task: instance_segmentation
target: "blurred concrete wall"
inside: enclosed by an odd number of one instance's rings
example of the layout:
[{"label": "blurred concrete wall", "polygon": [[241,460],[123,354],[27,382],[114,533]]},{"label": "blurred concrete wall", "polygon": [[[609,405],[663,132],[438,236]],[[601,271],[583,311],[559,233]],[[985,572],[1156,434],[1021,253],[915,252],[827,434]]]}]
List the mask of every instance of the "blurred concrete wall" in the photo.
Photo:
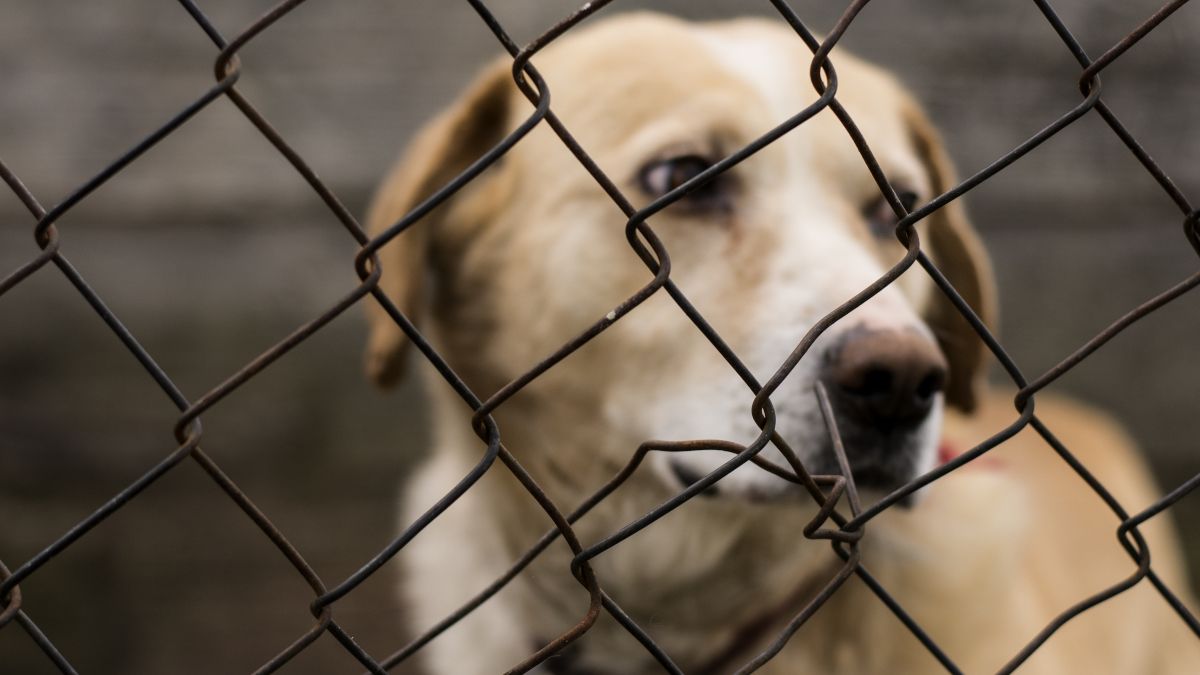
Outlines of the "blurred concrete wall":
[{"label": "blurred concrete wall", "polygon": [[[299,177],[227,101],[208,108],[74,210],[60,224],[64,251],[189,396],[197,397],[354,286],[352,242]],[[23,585],[28,610],[84,673],[244,672],[258,665],[308,626],[307,590],[282,559],[194,466],[175,471]],[[971,194],[968,205],[995,257],[1003,301],[1003,342],[1029,376],[1038,375],[1128,309],[1196,270],[1174,207],[1096,116],[1089,116]],[[57,271],[47,268],[0,299],[0,560],[18,565],[172,449],[173,408]],[[359,377],[360,320],[353,310],[205,416],[205,446],[330,581],[342,579],[392,537],[395,484],[422,446],[421,402],[408,391],[381,396]],[[330,2],[312,1],[257,38],[241,54],[245,70],[239,86],[355,212],[361,213],[373,185],[419,122],[446,103],[498,46],[466,3],[439,0]],[[54,203],[211,86],[214,49],[181,8],[170,2],[141,0],[6,2],[0,3],[0,156],[47,206]],[[1030,2],[930,1],[874,2],[855,22],[843,44],[894,69],[926,102],[963,174],[980,169],[1078,103],[1077,65]],[[1174,485],[1200,470],[1196,412],[1200,296],[1189,296],[1144,321],[1065,378],[1058,388],[1116,411],[1144,445],[1163,484]],[[1104,73],[1105,99],[1186,193],[1200,195],[1200,61],[1194,58],[1200,11],[1188,5]],[[1055,6],[1092,55],[1099,54],[1157,8],[1150,2],[1064,0]],[[374,655],[397,648],[398,613],[385,572],[339,607],[338,616]],[[29,216],[7,190],[0,190],[0,276],[34,255]],[[575,2],[507,0],[493,9],[518,39],[530,39],[574,8]],[[644,6],[701,19],[771,11],[768,3],[670,0],[616,3],[608,12]],[[11,626],[0,633],[0,671],[50,673],[24,636]],[[211,0],[201,6],[228,36],[271,6],[260,0]],[[327,638],[296,662],[295,672],[352,672],[354,664]],[[816,30],[828,30],[845,3],[806,1],[793,3]],[[1177,508],[1194,550],[1200,543],[1195,497]]]}]

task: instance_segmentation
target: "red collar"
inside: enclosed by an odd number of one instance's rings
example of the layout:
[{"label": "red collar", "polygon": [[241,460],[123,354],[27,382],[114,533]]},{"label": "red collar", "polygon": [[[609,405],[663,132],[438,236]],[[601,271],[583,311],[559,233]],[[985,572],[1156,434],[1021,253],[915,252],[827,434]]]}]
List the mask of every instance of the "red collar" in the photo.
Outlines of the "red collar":
[{"label": "red collar", "polygon": [[[938,447],[937,453],[938,465],[946,464],[960,455],[962,451],[950,441],[943,439]],[[977,467],[975,468],[998,469],[1002,467],[1002,462],[998,459],[993,457],[989,454],[971,461],[966,468]]]}]

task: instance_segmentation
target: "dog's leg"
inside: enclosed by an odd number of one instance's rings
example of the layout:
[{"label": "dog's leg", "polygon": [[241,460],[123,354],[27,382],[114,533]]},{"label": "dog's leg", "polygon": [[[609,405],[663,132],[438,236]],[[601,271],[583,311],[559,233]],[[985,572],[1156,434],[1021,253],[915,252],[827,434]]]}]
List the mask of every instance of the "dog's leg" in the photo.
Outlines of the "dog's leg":
[{"label": "dog's leg", "polygon": [[[403,566],[402,594],[409,617],[408,625],[413,636],[422,633],[451,614],[474,594],[492,582],[509,562],[497,534],[487,527],[486,511],[481,516],[479,498],[474,492],[468,492],[398,554]],[[491,675],[505,670],[527,656],[533,649],[516,616],[508,606],[506,595],[502,593],[485,603],[423,648],[417,657],[429,674]],[[440,497],[470,469],[470,464],[459,460],[457,453],[436,453],[409,482],[410,489],[402,500],[401,513],[402,523],[411,522]]]}]

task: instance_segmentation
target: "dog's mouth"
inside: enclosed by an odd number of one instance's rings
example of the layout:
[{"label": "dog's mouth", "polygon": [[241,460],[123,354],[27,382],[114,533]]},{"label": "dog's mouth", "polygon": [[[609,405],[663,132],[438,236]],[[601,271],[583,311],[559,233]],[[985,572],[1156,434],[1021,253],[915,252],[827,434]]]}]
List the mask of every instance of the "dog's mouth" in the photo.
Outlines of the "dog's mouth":
[{"label": "dog's mouth", "polygon": [[[720,480],[702,490],[697,496],[704,499],[727,498],[741,499],[752,502],[779,502],[810,498],[807,491],[800,483],[791,482],[751,464],[746,470],[760,472],[759,480],[734,482],[727,480]],[[880,498],[902,487],[915,477],[914,469],[906,463],[883,464],[872,462],[861,462],[850,466],[855,487],[859,494],[869,498]],[[677,460],[669,463],[670,472],[681,490],[690,488],[707,477],[708,473]],[[841,476],[841,470],[834,464],[827,466],[823,464],[812,469],[812,476]],[[912,506],[915,500],[913,495],[908,495],[897,502],[898,506],[906,508]]]},{"label": "dog's mouth", "polygon": [[[742,470],[760,472],[759,480],[747,481],[735,481],[728,477],[712,484],[698,493],[697,498],[706,499],[725,498],[757,503],[772,503],[807,498],[808,494],[799,484],[790,482],[753,465],[749,465]],[[669,465],[671,474],[677,483],[676,488],[682,490],[690,488],[709,476],[707,472],[678,461],[671,461]]]},{"label": "dog's mouth", "polygon": [[[679,483],[682,489],[688,489],[705,478],[706,474],[700,472],[679,462],[673,461],[670,464],[672,474]],[[700,492],[699,496],[709,498],[718,496],[720,489],[720,483],[718,482]]]},{"label": "dog's mouth", "polygon": [[[870,501],[880,498],[902,487],[914,478],[915,474],[911,470],[899,471],[890,467],[874,465],[850,467],[855,487],[860,494],[865,494]],[[897,502],[897,506],[905,508],[911,507],[915,502],[914,494],[909,494]]]}]

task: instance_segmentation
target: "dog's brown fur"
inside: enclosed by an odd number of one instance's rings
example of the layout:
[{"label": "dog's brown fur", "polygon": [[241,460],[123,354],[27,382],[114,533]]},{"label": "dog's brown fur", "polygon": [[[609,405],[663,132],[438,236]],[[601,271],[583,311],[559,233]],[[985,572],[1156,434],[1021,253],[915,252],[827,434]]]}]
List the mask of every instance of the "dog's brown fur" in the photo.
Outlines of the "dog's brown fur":
[{"label": "dog's brown fur", "polygon": [[[476,393],[489,394],[534,364],[646,283],[650,275],[623,240],[624,218],[544,124],[479,179],[380,252],[383,289],[429,336]],[[912,510],[891,509],[867,525],[863,562],[965,672],[994,672],[1063,609],[1132,574],[1136,567],[1116,541],[1117,518],[1035,433],[1026,429],[987,457],[935,483]],[[673,207],[651,219],[673,256],[673,278],[760,377],[768,376],[812,322],[854,293],[900,256],[899,245],[867,235],[856,203],[878,192],[838,122],[826,111],[737,168],[740,207],[718,224]],[[633,15],[574,32],[533,59],[551,86],[553,108],[621,189],[637,196],[636,168],[668,141],[708,143],[716,137],[725,153],[780,122],[779,109],[795,111],[816,97],[806,79],[807,50],[786,28],[758,20],[699,26],[650,15]],[[508,401],[495,413],[505,442],[565,512],[609,478],[643,440],[668,435],[699,439],[724,417],[749,418],[750,393],[662,292]],[[800,532],[813,507],[798,499],[753,503],[735,496],[693,501],[593,561],[602,585],[688,672],[727,648],[740,629],[789,593],[824,580],[837,561],[826,544],[805,541]],[[514,480],[497,467],[401,553],[413,631],[427,629],[495,578],[550,525],[545,516]],[[587,598],[568,570],[570,552],[557,543],[507,589],[427,648],[431,672],[473,675],[502,671],[580,618]],[[1198,641],[1146,582],[1065,625],[1020,671],[1031,673],[1186,673],[1200,667]],[[425,129],[381,191],[368,220],[374,233],[386,228],[489,148],[530,111],[503,61],[488,69],[460,100]],[[851,579],[760,673],[862,674],[938,672],[930,654],[861,583]],[[1009,395],[987,390],[981,381],[985,351],[965,322],[919,270],[846,319],[929,325],[950,365],[943,436],[948,447],[965,450],[1016,420]],[[889,176],[908,176],[926,200],[954,183],[948,160],[923,114],[893,78],[836,50],[840,99],[860,126]],[[1142,508],[1157,494],[1132,446],[1108,418],[1071,403],[1039,395],[1036,412],[1130,511]],[[434,410],[435,453],[409,484],[402,519],[407,525],[466,474],[482,451],[462,404],[434,374],[427,386]],[[956,201],[919,224],[923,247],[982,318],[993,322],[995,304],[988,260]],[[836,261],[865,250],[874,263],[817,272],[820,262],[770,265],[795,247],[782,176],[828,199],[810,237]],[[585,543],[596,542],[679,490],[646,467],[575,527]],[[636,674],[658,672],[643,650],[614,623],[604,618],[572,650],[579,672]],[[406,338],[386,314],[373,311],[367,371],[381,384],[401,375]],[[1175,537],[1161,516],[1142,526],[1158,574],[1178,591],[1186,588]],[[795,66],[771,73],[773,90],[731,64],[741,43]],[[758,311],[779,296],[806,306],[786,320]],[[776,408],[804,400],[807,391],[780,390]],[[764,477],[746,473],[746,484],[763,485]]]}]

